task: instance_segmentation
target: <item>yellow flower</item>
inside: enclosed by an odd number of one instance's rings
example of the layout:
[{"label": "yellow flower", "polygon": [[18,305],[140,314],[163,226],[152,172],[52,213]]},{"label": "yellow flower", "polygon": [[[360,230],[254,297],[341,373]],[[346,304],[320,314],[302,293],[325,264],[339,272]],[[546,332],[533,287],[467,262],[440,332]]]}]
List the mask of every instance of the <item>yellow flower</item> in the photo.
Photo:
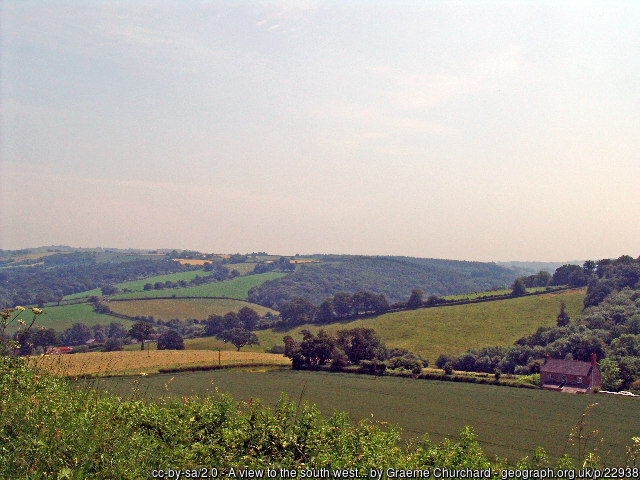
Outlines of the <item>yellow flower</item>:
[{"label": "yellow flower", "polygon": [[18,319],[18,323],[21,323],[19,324],[24,325],[24,321],[22,319]]},{"label": "yellow flower", "polygon": [[20,306],[16,306],[15,308],[20,311],[25,311],[26,309],[24,307]]},{"label": "yellow flower", "polygon": [[34,314],[37,315],[41,314],[44,312],[40,309],[35,307],[32,307],[31,309]]}]

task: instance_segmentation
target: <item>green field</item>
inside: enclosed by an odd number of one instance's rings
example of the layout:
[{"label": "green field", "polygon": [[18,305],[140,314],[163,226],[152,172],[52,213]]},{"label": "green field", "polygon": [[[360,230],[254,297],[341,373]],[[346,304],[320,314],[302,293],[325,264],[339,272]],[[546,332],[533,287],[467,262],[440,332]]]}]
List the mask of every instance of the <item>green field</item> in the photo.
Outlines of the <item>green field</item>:
[{"label": "green field", "polygon": [[209,275],[210,273],[203,270],[192,270],[194,271],[179,272],[171,274],[160,275],[146,278],[140,280],[128,281],[116,284],[115,286],[122,290],[126,288],[135,291],[143,291],[145,284],[149,283],[154,284],[157,282],[168,282],[166,281],[176,282],[183,280],[188,282],[197,276],[203,277]]},{"label": "green field", "polygon": [[101,290],[100,288],[96,288],[91,290],[80,292],[73,294],[63,296],[63,300],[69,300],[73,299],[84,298],[94,296],[101,296],[102,294]]},{"label": "green field", "polygon": [[253,287],[261,284],[268,280],[279,278],[286,275],[282,273],[270,272],[259,274],[246,276],[220,282],[205,284],[198,286],[183,288],[173,288],[157,290],[150,290],[139,292],[131,292],[115,295],[111,298],[146,298],[169,297],[173,295],[177,297],[204,296],[236,298],[237,299],[246,300],[248,296],[248,291]]},{"label": "green field", "polygon": [[138,316],[153,316],[156,320],[187,319],[205,319],[212,314],[224,315],[229,312],[236,312],[245,307],[253,308],[260,316],[270,313],[278,313],[273,310],[259,305],[232,299],[176,299],[168,300],[164,299],[150,300],[134,300],[122,302],[110,302],[109,307],[113,312],[133,317]]},{"label": "green field", "polygon": [[246,275],[252,273],[258,263],[238,263],[236,264],[227,264],[223,266],[230,272],[237,270],[240,275]]},{"label": "green field", "polygon": [[[133,323],[133,322],[94,312],[91,305],[87,303],[82,304],[66,305],[43,308],[44,314],[39,316],[33,327],[53,328],[57,331],[62,331],[70,327],[75,323],[83,323],[88,326],[99,324],[109,324],[112,322],[120,322],[128,329]],[[22,317],[26,322],[32,318],[28,311],[23,313]],[[15,327],[6,329],[8,333],[12,333],[16,331]]]},{"label": "green field", "polygon": [[[195,271],[180,272],[169,274],[154,276],[139,280],[128,281],[115,284],[115,286],[121,290],[126,288],[133,291],[143,291],[145,284],[149,283],[153,284],[156,282],[165,282],[169,281],[176,282],[184,280],[188,282],[197,276],[203,277],[209,274],[203,270],[193,270]],[[101,296],[103,292],[98,288],[87,291],[85,291],[62,297],[66,300],[69,299],[82,298],[92,296]]]},{"label": "green field", "polygon": [[[561,293],[523,297],[473,304],[435,307],[386,314],[376,317],[332,324],[322,327],[331,332],[346,328],[367,327],[375,329],[388,347],[405,348],[428,358],[432,365],[440,354],[460,354],[468,349],[489,346],[511,345],[518,338],[535,332],[538,327],[554,325],[562,301],[566,302],[566,310],[572,318],[581,311],[585,290],[566,290]],[[262,348],[269,348],[274,345],[282,345],[282,336],[291,335],[296,339],[301,338],[300,331],[306,329],[314,332],[322,328],[316,325],[303,325],[287,331],[262,330],[257,332]]]},{"label": "green field", "polygon": [[[345,411],[354,419],[372,418],[400,426],[406,440],[419,438],[426,432],[433,441],[457,437],[466,424],[472,426],[485,452],[513,461],[533,453],[537,446],[543,446],[551,456],[557,457],[565,453],[576,455],[576,447],[568,444],[569,435],[586,408],[596,402],[586,415],[585,432],[600,431],[596,438],[604,440],[596,445],[594,436],[588,446],[598,448],[598,453],[611,465],[623,464],[625,448],[640,431],[640,399],[599,395],[572,395],[553,392],[483,385],[335,373],[256,369],[195,372],[149,376],[135,379],[136,390],[151,397],[213,394],[214,390],[231,393],[238,400],[261,399],[265,404],[274,405],[283,391],[296,402],[302,399],[315,404],[327,415],[335,410]],[[131,378],[112,378],[97,381],[98,388],[126,396],[131,393]]]},{"label": "green field", "polygon": [[[512,293],[512,289],[502,289],[500,290],[494,290],[482,292],[477,292],[462,294],[449,295],[442,297],[448,300],[477,299],[476,298],[488,297],[502,295],[508,295]],[[529,293],[538,292],[546,290],[546,287],[535,287],[533,288],[528,288],[525,290]]]}]

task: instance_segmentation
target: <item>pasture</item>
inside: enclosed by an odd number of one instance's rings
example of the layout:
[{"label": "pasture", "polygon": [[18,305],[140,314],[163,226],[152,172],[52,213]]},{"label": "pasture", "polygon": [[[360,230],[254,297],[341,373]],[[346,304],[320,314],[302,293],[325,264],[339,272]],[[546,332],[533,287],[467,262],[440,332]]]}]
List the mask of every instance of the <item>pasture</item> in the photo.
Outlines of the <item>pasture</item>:
[{"label": "pasture", "polygon": [[[121,322],[125,328],[129,328],[133,322],[94,312],[92,306],[86,302],[81,304],[55,306],[43,308],[44,314],[38,316],[33,328],[53,328],[57,331],[60,332],[70,327],[75,323],[82,323],[88,326],[99,324],[104,324],[108,325],[112,322]],[[28,310],[21,315],[27,325],[30,323],[32,317]],[[14,333],[16,329],[15,325],[7,328],[7,333]]]},{"label": "pasture", "polygon": [[205,320],[211,314],[223,315],[229,312],[237,312],[244,307],[253,308],[261,317],[270,312],[276,314],[274,310],[255,304],[233,299],[177,299],[156,299],[110,302],[109,307],[113,312],[133,317],[140,316],[153,316],[156,320],[189,319]]},{"label": "pasture", "polygon": [[297,340],[301,338],[300,330],[307,329],[316,333],[321,327],[330,332],[360,327],[373,328],[388,347],[405,348],[426,357],[433,364],[440,354],[458,355],[471,348],[479,348],[485,346],[511,345],[518,338],[535,332],[538,327],[555,325],[561,301],[566,303],[566,310],[573,319],[581,310],[585,292],[584,288],[556,293],[508,299],[476,304],[443,306],[384,314],[380,316],[330,324],[322,326],[307,324],[286,331],[274,330],[264,330],[256,332],[262,348],[267,349],[274,345],[282,345],[282,338],[286,335],[290,335]]},{"label": "pasture", "polygon": [[[461,294],[448,295],[443,297],[448,300],[453,300],[472,299],[495,296],[500,295],[508,295],[512,293],[512,289],[501,289],[499,290],[493,290],[481,292],[477,292]],[[546,287],[534,287],[532,288],[528,288],[525,290],[529,293],[538,292],[546,290]]]},{"label": "pasture", "polygon": [[257,263],[237,263],[235,264],[225,264],[224,266],[230,273],[234,270],[238,271],[239,275],[246,275],[252,273],[256,267]]},{"label": "pasture", "polygon": [[179,272],[171,274],[159,275],[143,279],[123,282],[116,284],[115,286],[122,290],[126,288],[135,291],[144,291],[144,285],[148,283],[154,284],[157,282],[168,282],[166,281],[176,282],[183,280],[188,282],[197,276],[203,277],[209,275],[210,273],[203,270],[192,270],[194,271]]},{"label": "pasture", "polygon": [[111,298],[145,298],[168,297],[174,295],[178,297],[202,296],[235,298],[242,300],[246,300],[250,289],[263,283],[268,280],[279,278],[286,275],[282,273],[272,272],[246,276],[218,282],[205,284],[193,287],[179,288],[172,288],[157,290],[150,290],[138,292],[129,292],[115,295]]},{"label": "pasture", "polygon": [[60,355],[50,355],[39,357],[32,357],[31,361],[40,368],[63,376],[96,375],[134,374],[148,374],[158,372],[158,368],[171,368],[189,366],[212,365],[241,365],[260,363],[277,366],[290,365],[290,360],[281,355],[250,352],[221,351],[219,356],[219,351],[171,350],[159,350],[141,351],[139,345],[135,345],[138,350],[131,351],[109,352],[94,352]]},{"label": "pasture", "polygon": [[569,437],[584,411],[594,403],[585,416],[584,429],[588,449],[597,448],[597,453],[611,465],[623,464],[626,445],[640,433],[640,399],[599,395],[572,395],[553,392],[493,386],[337,373],[263,369],[245,370],[225,370],[155,375],[136,379],[133,387],[127,378],[107,378],[96,381],[96,387],[123,396],[130,396],[133,388],[151,398],[219,393],[229,393],[237,400],[261,399],[263,403],[274,406],[283,391],[293,402],[304,400],[315,404],[327,416],[335,410],[345,411],[355,420],[373,417],[374,421],[387,422],[401,427],[404,440],[417,440],[427,433],[435,441],[457,437],[466,425],[471,425],[486,453],[513,461],[533,454],[537,446],[543,446],[550,456],[577,455],[577,445],[573,445]]}]

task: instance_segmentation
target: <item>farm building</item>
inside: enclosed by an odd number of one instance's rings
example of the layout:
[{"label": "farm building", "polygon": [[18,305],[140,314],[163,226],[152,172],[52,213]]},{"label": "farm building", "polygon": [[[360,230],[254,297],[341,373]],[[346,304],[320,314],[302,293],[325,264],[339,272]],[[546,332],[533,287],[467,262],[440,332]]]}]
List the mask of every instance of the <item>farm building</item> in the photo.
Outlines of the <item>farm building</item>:
[{"label": "farm building", "polygon": [[72,353],[72,347],[49,347],[45,353],[47,355],[53,355],[68,354]]},{"label": "farm building", "polygon": [[590,362],[547,358],[541,368],[540,373],[540,381],[543,389],[573,393],[592,393],[595,387],[601,388],[601,375],[596,362],[596,355],[592,354]]}]

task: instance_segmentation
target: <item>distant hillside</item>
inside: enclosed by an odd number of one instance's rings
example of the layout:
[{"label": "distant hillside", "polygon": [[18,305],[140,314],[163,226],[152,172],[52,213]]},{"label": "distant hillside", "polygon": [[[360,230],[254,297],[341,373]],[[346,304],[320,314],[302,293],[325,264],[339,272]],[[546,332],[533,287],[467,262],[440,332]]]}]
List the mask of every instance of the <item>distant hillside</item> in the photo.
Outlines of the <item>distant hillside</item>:
[{"label": "distant hillside", "polygon": [[509,285],[524,272],[518,269],[511,269],[491,263],[473,262],[404,257],[332,256],[319,257],[321,263],[303,265],[295,272],[280,279],[269,281],[249,291],[249,300],[276,309],[283,303],[297,297],[303,297],[316,304],[339,291],[351,293],[359,291],[367,291],[384,294],[390,302],[407,300],[413,288],[421,288],[426,297],[430,295],[446,295],[479,291]]}]

